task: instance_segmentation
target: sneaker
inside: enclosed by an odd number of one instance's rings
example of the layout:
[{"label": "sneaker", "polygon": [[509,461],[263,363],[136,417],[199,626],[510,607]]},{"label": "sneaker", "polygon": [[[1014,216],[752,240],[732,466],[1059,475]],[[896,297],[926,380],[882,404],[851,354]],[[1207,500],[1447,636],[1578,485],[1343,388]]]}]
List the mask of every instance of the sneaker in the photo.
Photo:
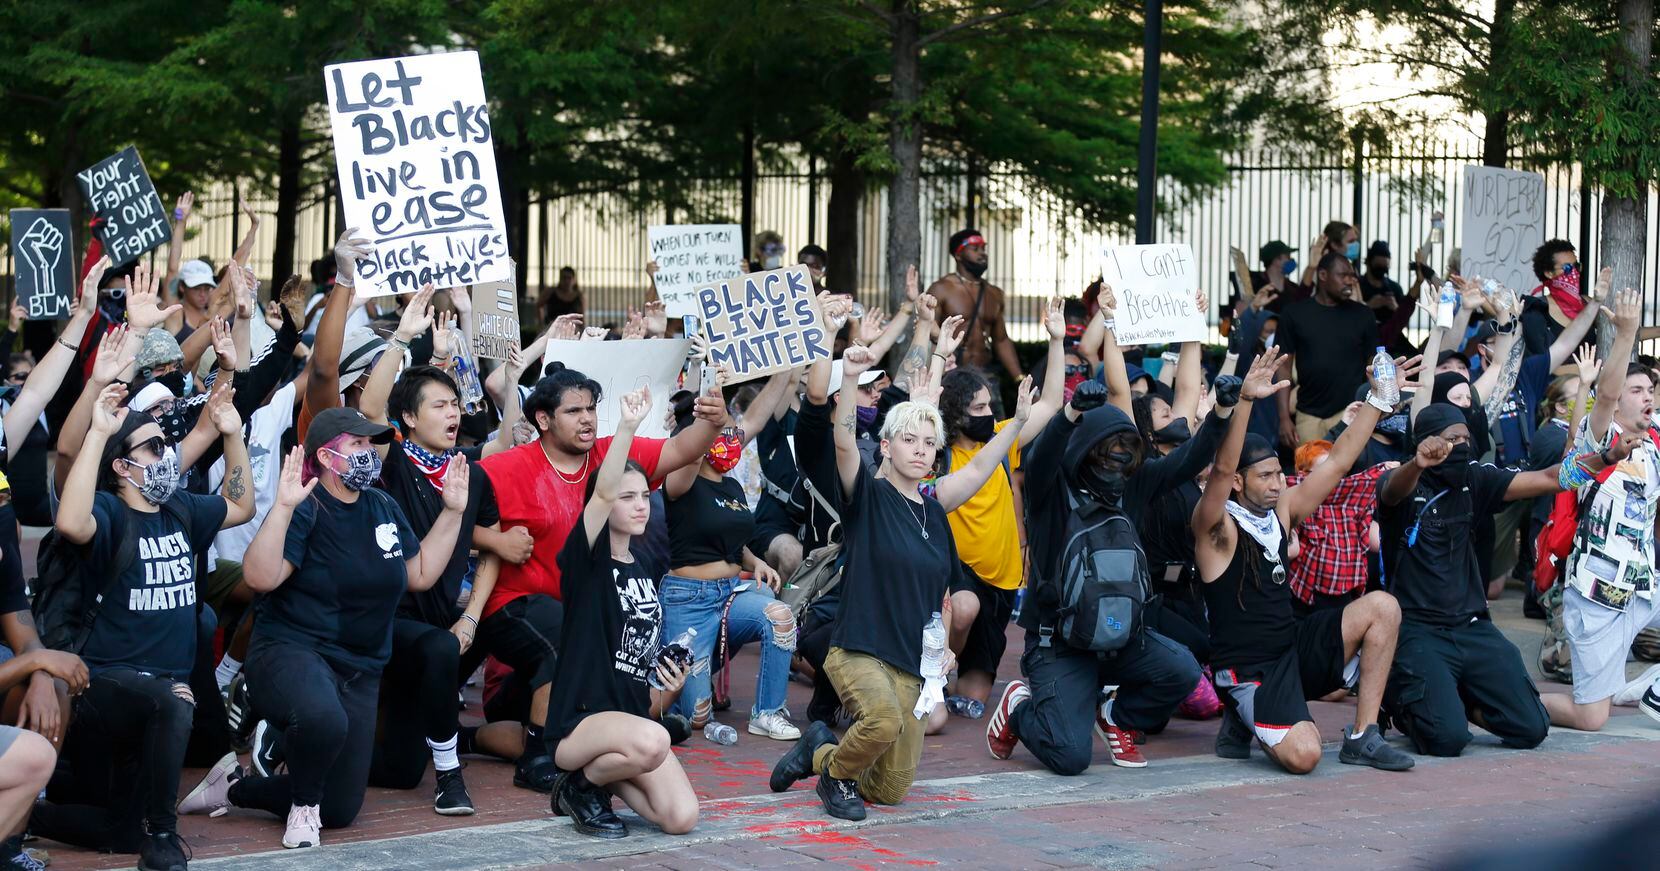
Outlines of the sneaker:
[{"label": "sneaker", "polygon": [[1358,735],[1352,734],[1352,727],[1345,727],[1344,732],[1345,737],[1339,753],[1339,761],[1346,764],[1365,765],[1385,771],[1405,771],[1414,767],[1415,761],[1411,756],[1386,742],[1376,725],[1371,725]]},{"label": "sneaker", "polygon": [[436,779],[434,809],[437,814],[448,816],[459,816],[472,815],[476,812],[473,803],[467,791],[460,768],[436,772]]},{"label": "sneaker", "polygon": [[994,758],[1006,760],[1012,755],[1017,739],[1013,729],[1011,718],[1015,709],[1031,698],[1031,692],[1025,681],[1013,678],[1008,684],[987,726],[986,737],[989,752]]},{"label": "sneaker", "polygon": [[1613,705],[1628,706],[1636,705],[1646,692],[1660,677],[1660,664],[1650,667],[1637,677],[1629,682],[1620,690],[1614,694],[1611,701]]},{"label": "sneaker", "polygon": [[254,773],[261,777],[272,777],[285,771],[285,760],[281,745],[282,732],[266,720],[259,720],[253,729],[250,752],[250,766]]},{"label": "sneaker", "polygon": [[292,806],[287,818],[287,823],[281,844],[286,848],[306,848],[320,846],[320,808],[316,804],[306,806]]},{"label": "sneaker", "polygon": [[[24,850],[17,853],[11,859],[8,871],[43,871],[47,866],[28,851]],[[144,868],[142,862],[139,867]]]},{"label": "sneaker", "polygon": [[1243,760],[1250,758],[1250,745],[1253,735],[1251,728],[1243,721],[1233,709],[1224,706],[1222,718],[1215,745],[1215,752],[1218,757],[1228,759]]},{"label": "sneaker", "polygon": [[802,734],[801,730],[790,722],[781,711],[773,711],[751,718],[748,724],[748,733],[777,740],[792,741],[799,739]]},{"label": "sneaker", "polygon": [[1638,706],[1641,711],[1657,721],[1660,721],[1660,692],[1657,692],[1657,687],[1660,687],[1660,682],[1655,685],[1651,685],[1640,700]]},{"label": "sneaker", "polygon": [[628,836],[627,827],[611,808],[611,793],[587,781],[580,771],[559,773],[554,790],[553,803],[557,813],[571,818],[578,832],[603,839],[619,839]]},{"label": "sneaker", "polygon": [[229,753],[220,759],[207,773],[201,782],[179,803],[176,811],[180,814],[198,814],[205,813],[214,816],[222,815],[232,805],[228,796],[231,785],[242,777],[243,773],[234,753]]},{"label": "sneaker", "polygon": [[524,756],[517,762],[513,779],[513,786],[551,795],[558,772],[551,757],[544,754],[532,757]]},{"label": "sneaker", "polygon": [[146,836],[141,845],[140,856],[137,867],[141,871],[188,871],[188,859],[185,842],[174,832],[158,832]]},{"label": "sneaker", "polygon": [[1095,732],[1106,744],[1111,754],[1113,764],[1120,767],[1133,768],[1145,768],[1148,763],[1137,747],[1131,730],[1125,730],[1106,720],[1099,710],[1095,723]]},{"label": "sneaker", "polygon": [[833,817],[850,821],[860,821],[866,818],[865,804],[854,781],[835,778],[825,775],[818,777],[817,791],[827,813]]},{"label": "sneaker", "polygon": [[251,752],[251,736],[255,726],[255,722],[250,711],[250,702],[244,675],[240,673],[231,681],[224,694],[224,700],[232,747],[239,753]]},{"label": "sneaker", "polygon": [[1202,721],[1214,718],[1220,714],[1223,706],[1215,691],[1208,671],[1202,674],[1197,684],[1184,700],[1178,705],[1177,714],[1185,718]]},{"label": "sneaker", "polygon": [[800,780],[812,775],[813,760],[818,748],[826,744],[837,744],[835,736],[824,722],[814,720],[807,728],[794,747],[775,764],[768,782],[772,792],[784,792]]}]

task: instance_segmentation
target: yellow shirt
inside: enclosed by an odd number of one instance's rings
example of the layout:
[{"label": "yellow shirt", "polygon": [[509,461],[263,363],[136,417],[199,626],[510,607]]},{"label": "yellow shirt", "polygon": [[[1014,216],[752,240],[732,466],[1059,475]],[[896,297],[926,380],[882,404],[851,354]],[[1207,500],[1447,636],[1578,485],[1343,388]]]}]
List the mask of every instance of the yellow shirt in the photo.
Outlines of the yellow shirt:
[{"label": "yellow shirt", "polygon": [[[1000,589],[1018,589],[1023,583],[1023,568],[1012,489],[1007,475],[999,468],[975,494],[948,515],[959,558],[982,580]],[[983,446],[964,448],[954,444],[951,448],[951,470],[960,470],[969,463]],[[1008,469],[1012,472],[1020,467],[1019,446],[1010,449]],[[996,427],[999,432],[1013,419],[999,422]]]}]

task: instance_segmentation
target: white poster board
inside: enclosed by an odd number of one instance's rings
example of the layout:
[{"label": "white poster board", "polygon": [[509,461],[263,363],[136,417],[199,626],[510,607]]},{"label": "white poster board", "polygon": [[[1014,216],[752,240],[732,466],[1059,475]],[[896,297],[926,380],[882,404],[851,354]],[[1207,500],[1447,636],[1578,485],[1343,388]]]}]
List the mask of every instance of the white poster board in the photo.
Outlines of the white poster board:
[{"label": "white poster board", "polygon": [[621,341],[552,340],[548,342],[542,367],[556,360],[594,380],[600,385],[602,395],[597,405],[598,437],[613,435],[620,419],[619,398],[645,384],[651,388],[652,407],[637,429],[636,435],[661,439],[670,435],[664,421],[669,399],[678,388],[679,378],[691,344],[689,339],[642,339]]},{"label": "white poster board", "polygon": [[1546,203],[1544,180],[1541,174],[1481,166],[1464,166],[1461,204],[1461,275],[1493,279],[1519,293],[1525,293],[1539,283],[1532,270],[1531,256],[1542,243]]},{"label": "white poster board", "polygon": [[1208,336],[1205,317],[1195,303],[1197,284],[1196,264],[1190,247],[1185,244],[1112,245],[1103,250],[1102,278],[1112,289],[1118,304],[1114,311],[1116,343],[1124,346],[1202,341]]},{"label": "white poster board", "polygon": [[373,244],[373,254],[355,264],[357,295],[362,298],[417,291],[427,281],[439,288],[511,279],[504,214],[496,173],[493,135],[477,53],[468,51],[334,64],[325,68],[325,80],[345,223]]},{"label": "white poster board", "polygon": [[755,273],[699,287],[693,293],[702,333],[709,341],[710,363],[729,366],[735,375],[726,383],[741,383],[810,364],[833,355],[834,335],[826,328],[811,277],[806,267],[799,265]]},{"label": "white poster board", "polygon": [[693,291],[700,285],[714,283],[742,275],[747,269],[744,258],[739,225],[650,225],[648,229],[649,260],[657,262],[655,281],[658,293],[670,317],[682,317],[698,313],[693,298]]}]

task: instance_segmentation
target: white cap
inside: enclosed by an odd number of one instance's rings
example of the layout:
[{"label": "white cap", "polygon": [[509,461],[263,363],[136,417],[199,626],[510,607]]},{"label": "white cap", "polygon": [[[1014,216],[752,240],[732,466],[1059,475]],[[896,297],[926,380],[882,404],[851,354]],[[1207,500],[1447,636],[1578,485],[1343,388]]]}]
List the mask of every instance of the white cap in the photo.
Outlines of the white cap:
[{"label": "white cap", "polygon": [[180,268],[178,275],[178,282],[185,287],[216,286],[212,267],[202,259],[186,261]]},{"label": "white cap", "polygon": [[[843,383],[844,376],[843,360],[837,359],[832,364],[830,384],[831,393],[838,391]],[[884,370],[873,368],[861,373],[858,378],[858,386],[863,387],[871,385],[883,376]]]}]

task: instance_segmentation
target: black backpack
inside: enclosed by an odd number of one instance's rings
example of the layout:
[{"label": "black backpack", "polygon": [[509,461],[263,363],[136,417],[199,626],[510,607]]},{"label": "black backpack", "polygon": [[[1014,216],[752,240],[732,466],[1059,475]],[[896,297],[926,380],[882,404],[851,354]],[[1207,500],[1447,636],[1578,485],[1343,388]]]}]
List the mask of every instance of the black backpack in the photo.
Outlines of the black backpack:
[{"label": "black backpack", "polygon": [[1045,627],[1069,648],[1105,653],[1119,651],[1140,637],[1143,627],[1143,612],[1150,594],[1148,565],[1132,521],[1121,513],[1110,512],[1092,502],[1081,504],[1069,490],[1068,499],[1072,509],[1058,567],[1057,590],[1058,606],[1053,627]]},{"label": "black backpack", "polygon": [[[77,544],[64,539],[56,529],[49,530],[41,542],[37,558],[37,576],[33,582],[31,612],[41,640],[47,648],[80,654],[89,637],[101,603],[118,585],[122,576],[138,558],[137,523],[130,508],[123,506],[120,522],[121,527],[113,566],[99,568],[91,558],[92,542]],[[169,500],[160,507],[189,533],[191,529],[190,518],[181,505]]]}]

